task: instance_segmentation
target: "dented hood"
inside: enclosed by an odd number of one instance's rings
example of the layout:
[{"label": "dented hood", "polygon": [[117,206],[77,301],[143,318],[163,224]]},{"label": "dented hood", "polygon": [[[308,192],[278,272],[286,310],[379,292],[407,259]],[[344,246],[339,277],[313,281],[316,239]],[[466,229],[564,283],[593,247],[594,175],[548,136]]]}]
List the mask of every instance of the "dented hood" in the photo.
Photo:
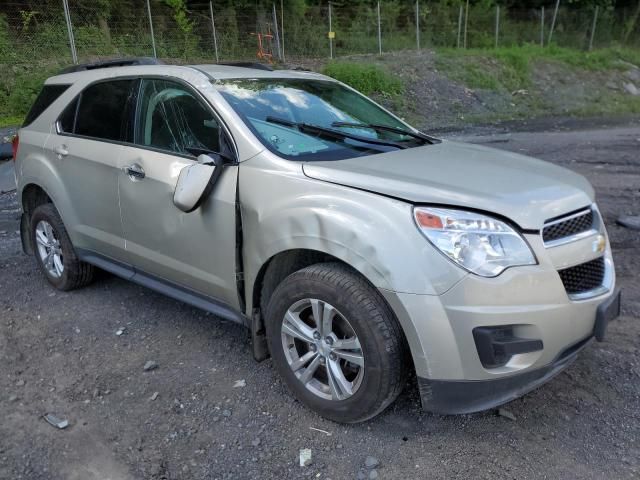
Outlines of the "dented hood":
[{"label": "dented hood", "polygon": [[304,174],[315,179],[366,190],[402,199],[415,203],[429,203],[465,207],[496,213],[510,219],[524,229],[540,229],[546,220],[586,206],[593,202],[594,194],[589,182],[582,176],[564,168],[546,162],[521,155],[471,144],[444,141],[437,144],[363,157],[334,161],[308,162],[303,165]]}]

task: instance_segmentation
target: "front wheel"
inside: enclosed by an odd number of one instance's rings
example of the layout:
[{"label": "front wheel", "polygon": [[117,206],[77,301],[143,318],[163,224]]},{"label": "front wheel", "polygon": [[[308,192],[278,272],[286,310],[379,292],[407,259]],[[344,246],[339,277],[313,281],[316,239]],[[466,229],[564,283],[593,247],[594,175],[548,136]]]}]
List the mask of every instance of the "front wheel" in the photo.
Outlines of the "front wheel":
[{"label": "front wheel", "polygon": [[366,420],[378,414],[394,401],[401,391],[406,377],[405,358],[406,346],[401,330],[393,314],[377,290],[354,271],[337,262],[310,266],[288,276],[276,289],[268,304],[266,315],[267,334],[275,366],[295,395],[307,406],[321,415],[337,422],[352,423]]}]

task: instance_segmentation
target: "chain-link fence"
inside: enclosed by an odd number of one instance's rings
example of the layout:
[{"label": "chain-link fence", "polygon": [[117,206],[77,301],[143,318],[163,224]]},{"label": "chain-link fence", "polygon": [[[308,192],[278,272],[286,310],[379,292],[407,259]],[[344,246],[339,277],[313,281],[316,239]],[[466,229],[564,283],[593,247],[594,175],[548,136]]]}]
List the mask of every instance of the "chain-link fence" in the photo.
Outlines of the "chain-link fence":
[{"label": "chain-link fence", "polygon": [[267,61],[286,58],[336,57],[350,54],[387,52],[397,50],[436,47],[482,48],[533,43],[546,45],[551,42],[560,46],[585,49],[621,44],[639,45],[640,41],[638,30],[628,32],[628,20],[633,14],[633,8],[611,9],[573,5],[555,1],[541,8],[504,8],[492,2],[418,1],[384,0],[367,4],[344,2],[334,5],[329,2],[301,8],[288,7],[282,0],[271,4],[258,3],[251,9],[237,7],[232,3],[219,9],[214,2],[175,2],[164,0],[119,0],[117,10],[109,8],[110,2],[88,2],[81,0],[42,1],[35,6],[31,0],[4,0],[0,8],[0,64],[18,65],[39,62],[58,64],[121,56],[157,56],[170,62],[217,61],[260,59]]}]

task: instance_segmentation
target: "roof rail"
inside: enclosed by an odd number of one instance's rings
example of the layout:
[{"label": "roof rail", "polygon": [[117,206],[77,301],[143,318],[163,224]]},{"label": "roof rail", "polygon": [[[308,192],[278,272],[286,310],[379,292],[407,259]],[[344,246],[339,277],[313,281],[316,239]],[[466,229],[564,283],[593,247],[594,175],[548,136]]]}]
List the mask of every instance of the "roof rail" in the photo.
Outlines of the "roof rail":
[{"label": "roof rail", "polygon": [[266,64],[255,62],[222,62],[217,65],[231,66],[235,67],[255,69],[269,71],[273,71],[273,68]]},{"label": "roof rail", "polygon": [[74,65],[65,68],[58,73],[63,74],[105,68],[141,65],[164,65],[162,61],[152,57],[132,57],[128,58],[125,58],[106,60],[89,63]]}]

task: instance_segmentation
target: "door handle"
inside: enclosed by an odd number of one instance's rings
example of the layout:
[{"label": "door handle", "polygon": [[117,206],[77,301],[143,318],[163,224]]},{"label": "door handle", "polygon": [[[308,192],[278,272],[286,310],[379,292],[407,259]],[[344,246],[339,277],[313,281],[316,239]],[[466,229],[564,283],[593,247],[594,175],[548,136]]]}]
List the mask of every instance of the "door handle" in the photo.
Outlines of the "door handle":
[{"label": "door handle", "polygon": [[140,164],[134,163],[134,164],[124,167],[124,171],[129,177],[133,181],[138,181],[144,179],[146,174],[144,170]]},{"label": "door handle", "polygon": [[66,145],[63,144],[56,147],[54,147],[53,152],[57,154],[59,158],[66,156],[70,153],[68,151]]}]

